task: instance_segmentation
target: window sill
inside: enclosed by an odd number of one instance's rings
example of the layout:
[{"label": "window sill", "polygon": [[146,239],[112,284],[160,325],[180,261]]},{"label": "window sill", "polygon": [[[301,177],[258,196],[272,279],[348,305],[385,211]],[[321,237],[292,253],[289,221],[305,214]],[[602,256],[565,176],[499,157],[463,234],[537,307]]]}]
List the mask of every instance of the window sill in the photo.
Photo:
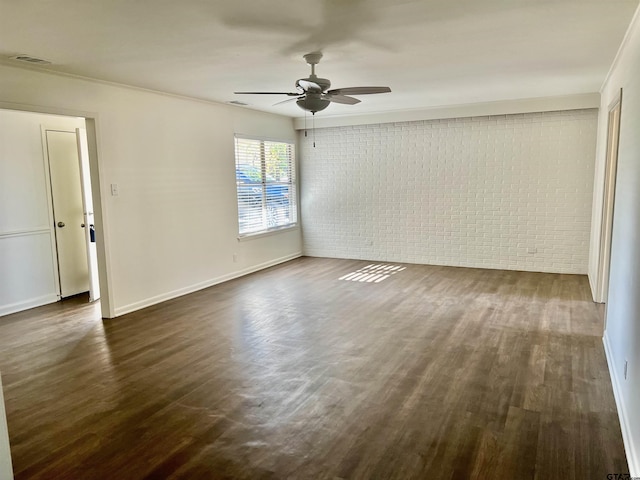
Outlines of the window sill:
[{"label": "window sill", "polygon": [[285,232],[289,232],[298,229],[298,224],[290,225],[266,231],[259,232],[241,235],[236,238],[240,242],[251,240],[274,235],[279,234]]}]

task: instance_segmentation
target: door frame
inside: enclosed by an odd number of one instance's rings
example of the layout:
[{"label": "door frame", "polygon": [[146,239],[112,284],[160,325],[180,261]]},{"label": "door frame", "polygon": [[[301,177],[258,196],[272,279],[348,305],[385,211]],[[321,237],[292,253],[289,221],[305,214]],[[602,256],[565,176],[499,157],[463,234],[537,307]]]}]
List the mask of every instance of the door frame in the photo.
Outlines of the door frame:
[{"label": "door frame", "polygon": [[84,118],[87,136],[92,194],[96,232],[96,244],[98,260],[99,279],[101,290],[101,306],[102,318],[115,318],[115,311],[112,293],[110,258],[108,210],[102,192],[109,190],[102,187],[104,175],[103,168],[100,161],[99,128],[100,122],[98,113],[71,109],[23,104],[0,101],[0,109],[12,110]]},{"label": "door frame", "polygon": [[[622,88],[618,93],[608,107],[607,114],[607,133],[605,157],[605,165],[603,183],[602,209],[600,221],[600,235],[597,277],[597,303],[607,303],[608,294],[611,248],[613,221],[615,209],[615,196],[621,120]],[[605,316],[605,330],[606,328],[606,314]]]},{"label": "door frame", "polygon": [[95,239],[91,241],[92,227],[95,227],[93,207],[93,203],[91,195],[91,176],[88,167],[88,150],[86,128],[75,128],[76,145],[78,154],[83,213],[84,235],[86,250],[87,266],[89,278],[89,301],[94,302],[100,298],[99,279],[98,280],[97,254],[92,247],[95,247]]}]

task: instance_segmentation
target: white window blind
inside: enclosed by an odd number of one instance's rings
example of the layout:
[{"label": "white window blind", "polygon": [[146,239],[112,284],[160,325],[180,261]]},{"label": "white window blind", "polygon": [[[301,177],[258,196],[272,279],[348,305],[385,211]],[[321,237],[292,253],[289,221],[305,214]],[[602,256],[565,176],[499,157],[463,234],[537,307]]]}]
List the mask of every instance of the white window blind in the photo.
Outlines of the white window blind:
[{"label": "white window blind", "polygon": [[297,216],[294,145],[287,143],[236,137],[236,173],[239,231],[240,236],[266,232],[295,225],[297,221]]}]

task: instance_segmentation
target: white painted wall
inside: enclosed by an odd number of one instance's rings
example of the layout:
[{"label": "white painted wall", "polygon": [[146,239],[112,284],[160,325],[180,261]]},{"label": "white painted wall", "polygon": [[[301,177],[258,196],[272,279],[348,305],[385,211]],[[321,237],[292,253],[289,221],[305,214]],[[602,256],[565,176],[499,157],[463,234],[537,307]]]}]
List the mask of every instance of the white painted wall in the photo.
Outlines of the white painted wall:
[{"label": "white painted wall", "polygon": [[13,479],[13,474],[9,440],[7,422],[3,396],[2,381],[0,376],[0,480],[9,480]]},{"label": "white painted wall", "polygon": [[301,179],[304,252],[308,255],[458,266],[586,274],[591,210],[597,110],[581,110],[324,128],[315,131],[316,148],[312,147],[312,136],[301,136]]},{"label": "white painted wall", "polygon": [[[292,119],[226,105],[203,102],[45,72],[34,69],[0,65],[0,106],[16,104],[21,108],[32,105],[34,110],[79,113],[96,119],[100,180],[100,211],[104,225],[105,268],[109,276],[108,285],[101,280],[101,289],[109,295],[111,307],[103,316],[119,315],[299,255],[301,250],[300,232],[296,229],[243,242],[237,241],[237,210],[235,197],[234,132],[295,141]],[[111,183],[119,184],[120,195],[116,197],[109,195]],[[238,263],[233,262],[233,253],[238,253]]]},{"label": "white painted wall", "polygon": [[[609,294],[606,309],[607,320],[604,341],[613,385],[619,412],[627,456],[632,476],[640,476],[640,133],[640,18],[637,12],[609,76],[602,89],[597,160],[596,193],[599,203],[594,210],[594,236],[599,238],[599,228],[604,170],[608,107],[622,87],[623,91],[621,114],[620,137],[613,226]],[[597,275],[597,243],[593,243],[590,277]],[[624,378],[624,361],[628,361],[628,378]]]},{"label": "white painted wall", "polygon": [[57,301],[54,261],[55,252],[52,247],[53,227],[51,220],[46,185],[45,165],[41,129],[41,125],[50,128],[73,130],[84,125],[84,121],[73,118],[0,110],[0,315]]}]

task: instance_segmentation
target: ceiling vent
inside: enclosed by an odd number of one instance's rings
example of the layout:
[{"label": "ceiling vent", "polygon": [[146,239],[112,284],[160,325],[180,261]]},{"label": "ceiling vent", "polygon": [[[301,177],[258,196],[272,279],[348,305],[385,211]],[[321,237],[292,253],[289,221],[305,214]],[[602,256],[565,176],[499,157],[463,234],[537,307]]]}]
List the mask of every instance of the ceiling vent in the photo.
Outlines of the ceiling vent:
[{"label": "ceiling vent", "polygon": [[33,57],[27,55],[21,54],[22,55],[18,55],[10,57],[9,56],[10,59],[33,64],[42,65],[48,65],[52,63],[52,62],[46,60]]}]

